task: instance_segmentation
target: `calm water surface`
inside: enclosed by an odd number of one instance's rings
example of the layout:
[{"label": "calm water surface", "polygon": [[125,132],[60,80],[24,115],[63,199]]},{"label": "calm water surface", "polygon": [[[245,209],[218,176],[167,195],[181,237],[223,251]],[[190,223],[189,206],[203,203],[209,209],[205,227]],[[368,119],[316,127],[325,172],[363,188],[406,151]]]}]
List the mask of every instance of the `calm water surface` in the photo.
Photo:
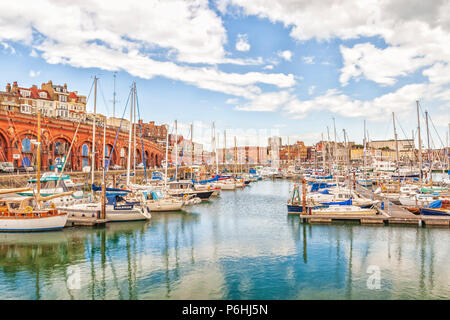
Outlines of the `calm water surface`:
[{"label": "calm water surface", "polygon": [[[150,222],[112,223],[103,228],[70,228],[60,232],[33,234],[0,234],[0,299],[418,299],[450,299],[450,230],[409,227],[362,226],[355,224],[312,225],[302,224],[297,216],[287,216],[285,204],[292,181],[260,181],[241,191],[222,191],[220,198],[189,208],[186,212],[168,213],[154,213]],[[367,284],[372,266],[380,270],[380,289],[369,289]]]}]

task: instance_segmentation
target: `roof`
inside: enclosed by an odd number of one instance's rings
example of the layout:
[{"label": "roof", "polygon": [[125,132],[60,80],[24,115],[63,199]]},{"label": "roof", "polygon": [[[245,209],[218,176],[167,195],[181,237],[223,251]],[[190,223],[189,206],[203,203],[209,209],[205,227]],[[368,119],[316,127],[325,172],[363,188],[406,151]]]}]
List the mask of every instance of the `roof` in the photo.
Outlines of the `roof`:
[{"label": "roof", "polygon": [[[38,89],[37,87],[27,88],[18,87],[18,95],[22,97],[20,90],[23,90],[30,91],[30,97],[34,99],[41,99],[48,100],[52,100],[48,92],[45,90]],[[46,98],[43,98],[38,94],[42,93],[42,92],[46,94]]]}]

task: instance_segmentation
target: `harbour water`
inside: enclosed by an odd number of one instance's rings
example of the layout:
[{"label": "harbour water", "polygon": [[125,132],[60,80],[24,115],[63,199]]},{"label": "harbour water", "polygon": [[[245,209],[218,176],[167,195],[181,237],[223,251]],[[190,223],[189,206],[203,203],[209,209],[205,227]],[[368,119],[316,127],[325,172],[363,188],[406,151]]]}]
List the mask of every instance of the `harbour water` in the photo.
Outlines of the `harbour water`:
[{"label": "harbour water", "polygon": [[448,228],[434,228],[379,226],[362,226],[355,224],[310,225],[301,223],[297,216],[288,216],[285,203],[293,182],[284,180],[255,182],[243,190],[222,191],[220,197],[189,208],[186,212],[166,213],[153,213],[151,221],[145,222],[110,223],[105,228],[68,228],[60,232],[17,234],[0,234],[0,299],[450,299],[450,253],[448,249],[450,234]]}]

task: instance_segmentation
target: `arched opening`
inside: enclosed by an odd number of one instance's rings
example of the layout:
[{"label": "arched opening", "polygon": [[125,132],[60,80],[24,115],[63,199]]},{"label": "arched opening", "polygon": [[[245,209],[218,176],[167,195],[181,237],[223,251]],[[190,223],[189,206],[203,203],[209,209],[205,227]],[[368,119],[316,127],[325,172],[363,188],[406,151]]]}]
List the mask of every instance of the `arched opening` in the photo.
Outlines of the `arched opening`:
[{"label": "arched opening", "polygon": [[142,164],[142,160],[141,151],[138,149],[136,149],[136,165],[140,164],[141,162]]},{"label": "arched opening", "polygon": [[84,143],[81,148],[81,168],[83,168],[87,166],[89,166],[89,147],[87,143]]},{"label": "arched opening", "polygon": [[151,166],[151,162],[149,158],[149,154],[147,150],[146,150],[144,154],[145,154],[145,166],[147,167]]},{"label": "arched opening", "polygon": [[154,157],[154,153],[151,153],[150,166],[153,168],[155,166]]},{"label": "arched opening", "polygon": [[113,146],[110,144],[106,144],[105,147],[105,156],[106,158],[105,165],[110,158],[111,163],[109,164],[112,165],[116,164],[117,159],[116,158],[116,149],[113,150]]},{"label": "arched opening", "polygon": [[20,166],[25,167],[29,167],[35,164],[36,160],[36,158],[34,155],[34,150],[35,146],[32,142],[37,140],[35,136],[30,134],[27,134],[20,142],[20,150],[22,154],[22,156],[20,162]]},{"label": "arched opening", "polygon": [[70,142],[64,138],[61,137],[54,140],[53,145],[53,150],[54,164],[56,168],[61,169],[62,169],[63,165],[66,160],[65,169],[71,169],[72,167],[72,160],[70,156],[67,160],[66,158],[70,147]]},{"label": "arched opening", "polygon": [[7,141],[3,134],[1,132],[0,135],[0,161],[7,162],[9,158],[8,157],[8,146]]},{"label": "arched opening", "polygon": [[126,147],[122,147],[120,150],[120,166],[124,168],[126,167],[127,159],[127,149]]}]

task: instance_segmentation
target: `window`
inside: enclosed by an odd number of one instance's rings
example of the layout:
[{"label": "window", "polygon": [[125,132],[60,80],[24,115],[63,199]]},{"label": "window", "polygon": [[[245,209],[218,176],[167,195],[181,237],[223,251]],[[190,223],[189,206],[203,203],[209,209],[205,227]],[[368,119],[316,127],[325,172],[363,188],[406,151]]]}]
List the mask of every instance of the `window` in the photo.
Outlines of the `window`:
[{"label": "window", "polygon": [[31,96],[31,92],[27,90],[20,90],[20,92],[21,96],[25,97],[29,97]]},{"label": "window", "polygon": [[27,105],[21,105],[21,112],[24,113],[31,113],[31,106]]},{"label": "window", "polygon": [[39,95],[40,97],[45,99],[46,97],[47,99],[47,95],[46,92],[40,92]]},{"label": "window", "polygon": [[27,138],[26,138],[22,140],[22,152],[25,153],[31,153],[31,141]]},{"label": "window", "polygon": [[60,98],[59,101],[63,102],[67,102],[67,96],[63,95],[60,95],[59,98]]},{"label": "window", "polygon": [[65,143],[58,141],[56,142],[55,143],[55,153],[56,155],[60,155],[65,153]]},{"label": "window", "polygon": [[89,149],[87,144],[83,144],[82,147],[82,156],[84,157],[88,157],[89,155]]}]

